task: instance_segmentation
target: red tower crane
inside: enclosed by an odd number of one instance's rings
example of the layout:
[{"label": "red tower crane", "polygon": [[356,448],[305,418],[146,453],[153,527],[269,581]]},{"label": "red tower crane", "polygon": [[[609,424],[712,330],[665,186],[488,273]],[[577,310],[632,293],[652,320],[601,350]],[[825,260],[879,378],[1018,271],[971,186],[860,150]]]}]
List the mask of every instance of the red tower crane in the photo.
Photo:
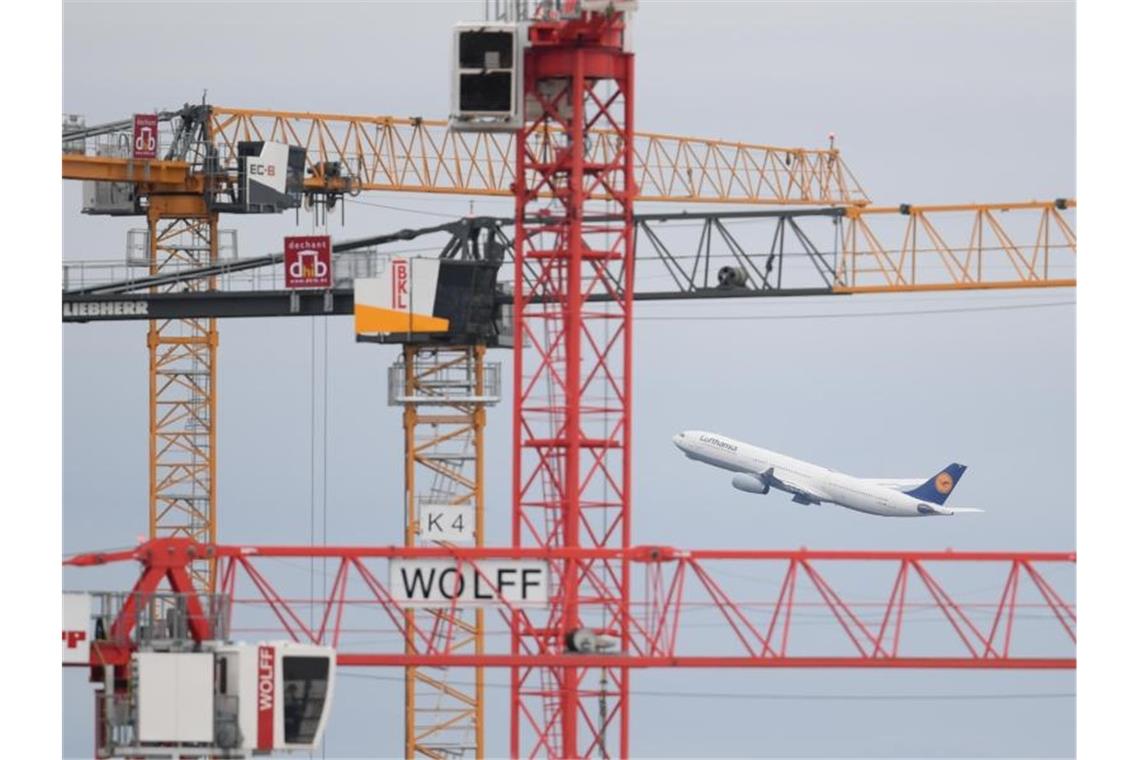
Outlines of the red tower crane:
[{"label": "red tower crane", "polygon": [[[633,168],[634,56],[624,49],[625,16],[618,11],[532,23],[524,63],[524,101],[537,104],[516,141],[515,319],[512,512],[512,545],[626,550],[630,547],[633,282],[633,199],[636,194]],[[524,726],[537,727],[534,743],[556,756],[576,757],[591,753],[604,726],[613,725],[619,733],[618,755],[629,756],[629,668],[604,668],[604,676],[615,692],[589,749],[578,745],[579,716],[584,710],[582,685],[591,669],[572,667],[512,668],[511,755],[532,755],[536,749],[522,746]],[[529,633],[516,615],[511,650],[556,651],[582,627],[613,637],[623,652],[629,647],[630,573],[628,557],[555,562],[548,621],[536,634]],[[600,130],[610,133],[614,150],[603,158],[588,160],[586,147]],[[610,305],[588,303],[591,294],[609,294]],[[560,128],[566,139],[556,143],[545,137]],[[554,195],[548,207],[540,194],[545,190]],[[602,189],[608,201],[591,200]],[[585,221],[596,212],[606,221]]]}]

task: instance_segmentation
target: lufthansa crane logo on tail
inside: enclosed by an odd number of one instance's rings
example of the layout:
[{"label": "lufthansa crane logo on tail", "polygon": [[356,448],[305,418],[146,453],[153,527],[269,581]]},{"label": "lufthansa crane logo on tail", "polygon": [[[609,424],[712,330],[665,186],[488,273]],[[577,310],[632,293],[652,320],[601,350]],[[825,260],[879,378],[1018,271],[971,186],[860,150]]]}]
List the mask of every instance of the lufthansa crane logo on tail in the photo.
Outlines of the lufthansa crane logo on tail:
[{"label": "lufthansa crane logo on tail", "polygon": [[937,475],[935,481],[935,489],[941,494],[945,495],[950,493],[954,485],[954,479],[949,473],[944,471]]}]

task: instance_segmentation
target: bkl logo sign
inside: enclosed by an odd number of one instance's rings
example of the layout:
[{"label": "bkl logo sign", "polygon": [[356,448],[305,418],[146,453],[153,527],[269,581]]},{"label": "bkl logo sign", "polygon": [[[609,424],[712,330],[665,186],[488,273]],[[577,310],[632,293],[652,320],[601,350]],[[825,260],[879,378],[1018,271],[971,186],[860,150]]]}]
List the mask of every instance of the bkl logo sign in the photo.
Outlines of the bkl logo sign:
[{"label": "bkl logo sign", "polygon": [[137,159],[153,159],[157,157],[158,139],[158,117],[154,114],[135,114],[133,121],[133,129],[132,156]]},{"label": "bkl logo sign", "polygon": [[329,236],[300,236],[285,238],[284,262],[285,266],[285,285],[287,289],[328,288],[332,287],[331,266],[331,240]]},{"label": "bkl logo sign", "polygon": [[276,682],[275,675],[275,651],[273,646],[259,646],[257,662],[257,749],[273,749],[274,710]]},{"label": "bkl logo sign", "polygon": [[408,261],[403,259],[393,259],[391,263],[392,271],[392,308],[398,310],[409,310],[409,294],[408,290],[409,268]]}]

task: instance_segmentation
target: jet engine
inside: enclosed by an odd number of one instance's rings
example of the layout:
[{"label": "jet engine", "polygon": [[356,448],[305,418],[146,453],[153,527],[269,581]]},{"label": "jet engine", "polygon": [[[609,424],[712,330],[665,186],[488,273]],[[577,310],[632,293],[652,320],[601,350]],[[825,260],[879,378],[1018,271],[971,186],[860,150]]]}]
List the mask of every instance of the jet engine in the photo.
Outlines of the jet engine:
[{"label": "jet engine", "polygon": [[754,475],[742,474],[738,474],[733,477],[732,482],[733,487],[739,490],[752,493],[763,494],[767,494],[770,489],[769,483],[765,480]]}]

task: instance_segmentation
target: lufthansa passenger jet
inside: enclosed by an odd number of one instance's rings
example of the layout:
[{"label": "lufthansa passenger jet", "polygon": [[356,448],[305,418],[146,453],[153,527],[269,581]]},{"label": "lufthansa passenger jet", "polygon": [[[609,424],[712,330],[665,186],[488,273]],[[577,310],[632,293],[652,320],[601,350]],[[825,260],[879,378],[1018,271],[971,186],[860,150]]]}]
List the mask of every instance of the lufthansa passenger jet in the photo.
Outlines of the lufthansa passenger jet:
[{"label": "lufthansa passenger jet", "polygon": [[929,479],[858,478],[712,433],[700,431],[685,431],[673,436],[673,442],[689,458],[737,473],[731,481],[734,488],[751,493],[766,494],[773,488],[791,494],[793,502],[804,505],[830,503],[858,511],[881,516],[914,517],[984,511],[976,508],[947,508],[944,504],[967,468],[954,462]]}]

